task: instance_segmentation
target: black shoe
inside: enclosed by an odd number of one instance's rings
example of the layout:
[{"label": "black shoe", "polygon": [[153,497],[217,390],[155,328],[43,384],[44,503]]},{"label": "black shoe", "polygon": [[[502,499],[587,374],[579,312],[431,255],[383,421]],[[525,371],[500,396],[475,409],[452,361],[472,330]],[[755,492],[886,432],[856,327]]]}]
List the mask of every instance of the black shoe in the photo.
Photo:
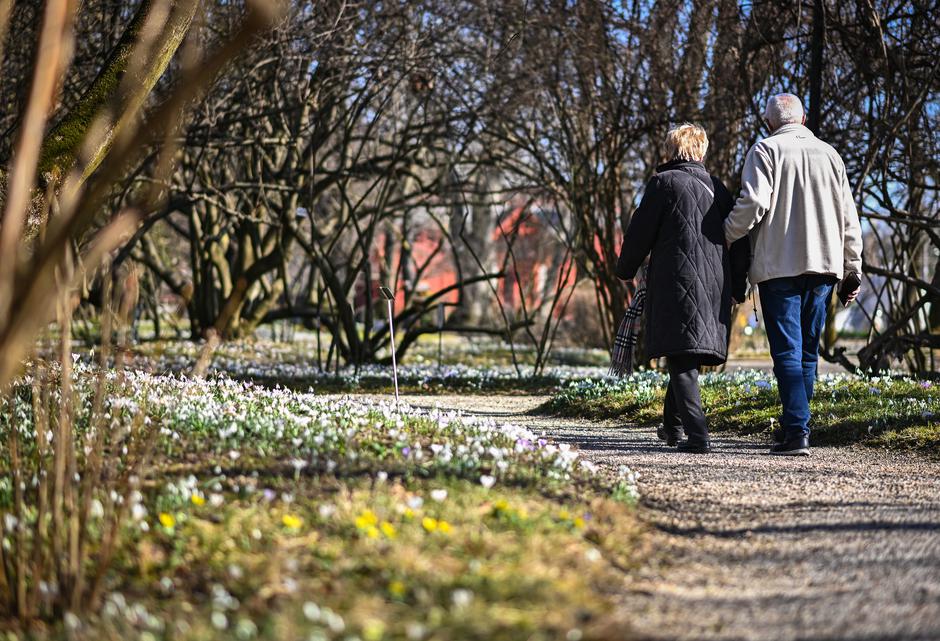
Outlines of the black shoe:
[{"label": "black shoe", "polygon": [[657,430],[657,435],[660,440],[665,441],[667,446],[676,446],[681,437],[681,432],[667,429],[665,426],[660,426]]},{"label": "black shoe", "polygon": [[697,441],[683,440],[677,444],[677,451],[683,453],[706,454],[711,452],[710,441]]},{"label": "black shoe", "polygon": [[784,427],[778,427],[773,429],[772,433],[772,437],[773,443],[778,444],[782,443],[786,441],[786,433]]},{"label": "black shoe", "polygon": [[777,443],[771,447],[769,454],[781,456],[809,456],[810,452],[809,445],[809,439],[806,437],[794,437],[788,439],[781,443]]}]

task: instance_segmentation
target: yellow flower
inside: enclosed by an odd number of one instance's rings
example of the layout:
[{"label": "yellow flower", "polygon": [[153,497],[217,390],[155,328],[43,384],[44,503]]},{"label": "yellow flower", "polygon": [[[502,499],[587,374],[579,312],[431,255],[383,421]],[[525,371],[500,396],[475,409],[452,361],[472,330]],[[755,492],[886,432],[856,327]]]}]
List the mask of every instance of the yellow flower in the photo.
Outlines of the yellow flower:
[{"label": "yellow flower", "polygon": [[374,527],[378,523],[378,519],[374,512],[368,509],[361,511],[359,516],[356,517],[355,522],[356,527],[364,530],[372,526]]},{"label": "yellow flower", "polygon": [[583,518],[581,517],[576,517],[573,521],[574,526],[579,529],[581,529],[585,527],[585,522]]},{"label": "yellow flower", "polygon": [[508,511],[509,506],[508,502],[504,499],[500,499],[495,501],[493,505],[493,509],[498,512]]},{"label": "yellow flower", "polygon": [[290,529],[298,529],[302,526],[303,522],[301,518],[295,515],[289,514],[285,514],[282,518],[282,524],[286,527]]},{"label": "yellow flower", "polygon": [[388,588],[389,593],[393,596],[399,598],[403,597],[405,594],[407,589],[405,584],[400,581],[396,580],[389,583]]},{"label": "yellow flower", "polygon": [[374,526],[369,526],[365,531],[367,537],[371,539],[375,539],[379,537],[379,529]]},{"label": "yellow flower", "polygon": [[449,534],[451,531],[451,525],[446,521],[442,520],[438,522],[438,530],[445,534]]},{"label": "yellow flower", "polygon": [[201,506],[205,504],[206,500],[202,496],[195,494],[191,494],[191,503],[197,506]]},{"label": "yellow flower", "polygon": [[175,527],[176,521],[173,515],[164,512],[159,514],[158,518],[161,525],[167,529]]},{"label": "yellow flower", "polygon": [[403,513],[404,518],[408,520],[414,519],[415,515],[415,511],[410,508],[406,508]]},{"label": "yellow flower", "polygon": [[366,622],[362,630],[362,635],[365,641],[380,641],[384,636],[385,628],[385,624],[379,620],[373,619]]},{"label": "yellow flower", "polygon": [[386,521],[383,521],[380,526],[381,531],[388,539],[393,539],[397,536],[397,532],[395,527],[390,523]]},{"label": "yellow flower", "polygon": [[568,510],[564,509],[563,509],[559,511],[557,516],[559,520],[565,521],[570,520],[570,514]]},{"label": "yellow flower", "polygon": [[432,532],[438,529],[438,521],[434,518],[425,516],[422,520],[422,526],[427,532]]}]

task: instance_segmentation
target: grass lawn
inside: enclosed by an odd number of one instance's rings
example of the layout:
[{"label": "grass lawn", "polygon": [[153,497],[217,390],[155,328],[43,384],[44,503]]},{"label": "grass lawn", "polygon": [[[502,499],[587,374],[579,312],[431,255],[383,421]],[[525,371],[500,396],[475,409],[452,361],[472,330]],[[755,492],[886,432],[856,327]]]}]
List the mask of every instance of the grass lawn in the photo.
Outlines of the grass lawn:
[{"label": "grass lawn", "polygon": [[[861,442],[867,445],[917,449],[934,454],[940,453],[940,384],[898,376],[866,378],[846,375],[826,375],[818,380],[812,405],[812,443],[819,445],[841,445]],[[617,382],[606,380],[573,382],[553,396],[543,409],[557,415],[598,419],[620,419],[646,424],[659,423],[667,378],[655,372],[642,372]],[[748,434],[769,434],[780,413],[776,382],[771,374],[757,371],[744,371],[733,373],[708,373],[700,378],[703,404],[711,429],[716,432],[729,431]]]},{"label": "grass lawn", "polygon": [[[635,478],[630,471],[604,472],[582,460],[577,453],[519,427],[449,414],[260,387],[223,377],[195,380],[130,372],[124,389],[111,395],[108,410],[115,426],[143,414],[158,434],[152,458],[133,495],[119,550],[107,579],[101,606],[34,629],[33,638],[94,640],[329,639],[376,641],[383,639],[629,639],[628,623],[613,601],[631,567],[639,561]],[[81,364],[75,380],[80,398],[87,398],[96,378]],[[21,433],[28,435],[28,400],[20,393]],[[0,508],[9,509],[12,491],[8,482],[0,484]],[[27,638],[9,619],[1,625],[17,638]],[[81,430],[88,404],[81,403],[77,422]]]}]

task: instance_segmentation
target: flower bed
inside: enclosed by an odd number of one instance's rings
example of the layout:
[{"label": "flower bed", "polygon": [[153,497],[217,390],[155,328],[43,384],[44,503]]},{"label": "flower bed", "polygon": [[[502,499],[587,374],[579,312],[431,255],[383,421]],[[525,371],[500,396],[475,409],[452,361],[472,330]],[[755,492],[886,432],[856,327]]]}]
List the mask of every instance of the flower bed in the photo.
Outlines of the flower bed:
[{"label": "flower bed", "polygon": [[[583,460],[576,451],[519,426],[446,412],[263,387],[222,377],[195,380],[130,371],[122,387],[116,380],[107,408],[112,430],[141,415],[158,432],[151,459],[131,500],[122,544],[107,583],[106,598],[100,612],[69,615],[46,632],[48,638],[101,639],[496,639],[603,639],[627,625],[611,596],[634,558],[634,543],[639,531],[631,506],[637,499],[636,476],[629,470],[605,471]],[[95,382],[93,368],[77,365],[78,431],[87,429],[88,398]],[[20,427],[28,448],[28,397],[18,396]],[[8,505],[10,486],[0,487],[0,503]]]},{"label": "flower bed", "polygon": [[535,485],[544,490],[594,483],[596,470],[566,444],[557,445],[523,427],[442,410],[424,410],[394,403],[297,392],[282,388],[272,389],[223,377],[192,379],[128,372],[129,396],[112,404],[124,416],[144,411],[162,426],[158,447],[164,465],[179,469],[193,464],[203,470],[209,466],[247,471],[286,464],[296,473],[346,476],[382,472],[395,476],[451,475],[472,480],[488,477],[502,483]]},{"label": "flower bed", "polygon": [[[323,392],[364,391],[388,391],[393,386],[391,366],[366,365],[359,368],[347,367],[327,371],[318,369],[312,346],[305,344],[289,344],[259,341],[251,343],[225,343],[216,350],[208,372],[273,387],[278,385],[295,389]],[[484,364],[478,354],[469,359],[469,365],[454,361],[457,357],[453,354],[440,366],[418,354],[414,360],[424,362],[413,364],[400,364],[398,374],[402,391],[412,393],[432,393],[446,391],[489,392],[550,392],[571,381],[606,377],[607,366],[549,365],[539,375],[534,375],[533,367],[523,359],[518,369],[503,359]],[[131,363],[132,368],[159,373],[188,373],[198,358],[200,346],[190,342],[141,345]]]}]

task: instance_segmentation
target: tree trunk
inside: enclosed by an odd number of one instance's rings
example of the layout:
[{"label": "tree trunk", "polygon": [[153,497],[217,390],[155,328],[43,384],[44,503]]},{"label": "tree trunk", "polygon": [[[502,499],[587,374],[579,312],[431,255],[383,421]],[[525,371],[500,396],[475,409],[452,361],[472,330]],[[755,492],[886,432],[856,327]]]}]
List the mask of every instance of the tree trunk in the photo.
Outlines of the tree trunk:
[{"label": "tree trunk", "polygon": [[807,126],[815,135],[819,135],[821,123],[821,105],[822,83],[824,71],[823,57],[825,45],[826,19],[826,9],[823,0],[814,0],[813,9],[813,18],[811,42],[811,60],[809,73],[810,79],[810,107],[807,120]]},{"label": "tree trunk", "polygon": [[[83,144],[87,144],[87,137],[91,128],[101,116],[107,114],[106,131],[96,141],[96,146],[83,167],[82,179],[86,178],[95,170],[106,155],[114,138],[122,127],[137,117],[144,102],[167,67],[189,29],[198,5],[194,0],[172,0],[168,2],[145,0],[138,9],[118,44],[95,79],[74,108],[62,116],[44,139],[40,153],[38,172],[48,182],[61,178],[73,165]],[[150,36],[148,32],[157,25],[152,23],[161,19],[163,10],[168,11],[156,36]],[[129,71],[133,74],[133,82],[124,82]]]},{"label": "tree trunk", "polygon": [[699,113],[699,101],[702,91],[703,74],[708,48],[708,39],[713,30],[715,0],[695,0],[691,13],[684,52],[679,65],[678,81],[679,85],[675,94],[675,109],[676,121],[698,121]]},{"label": "tree trunk", "polygon": [[[499,205],[493,195],[500,187],[496,173],[488,168],[483,168],[470,187],[471,192],[465,201],[462,197],[464,187],[456,177],[451,176],[452,192],[448,195],[454,200],[449,221],[450,232],[453,237],[453,253],[458,275],[465,280],[493,271],[493,257],[495,246],[492,237],[499,211]],[[475,324],[486,320],[489,305],[492,300],[492,282],[481,282],[465,287],[459,295],[459,307],[451,313],[451,322],[455,324]]]}]

